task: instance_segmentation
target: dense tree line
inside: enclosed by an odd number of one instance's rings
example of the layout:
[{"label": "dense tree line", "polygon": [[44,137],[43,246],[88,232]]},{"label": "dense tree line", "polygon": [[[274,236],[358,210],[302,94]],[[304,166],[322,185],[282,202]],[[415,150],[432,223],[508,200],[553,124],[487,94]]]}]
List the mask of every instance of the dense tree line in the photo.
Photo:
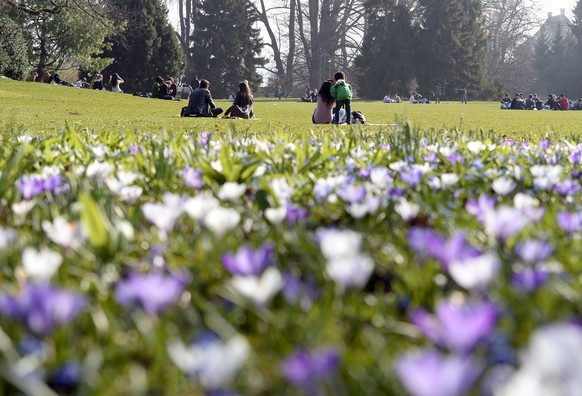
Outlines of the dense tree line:
[{"label": "dense tree line", "polygon": [[[0,0],[0,11],[16,25],[4,24],[17,39],[8,40],[6,35],[0,35],[0,65],[7,64],[10,57],[25,70],[73,68],[84,71],[116,72],[124,76],[127,90],[147,90],[155,75],[183,77],[189,82],[194,76],[210,79],[218,98],[235,89],[240,80],[247,79],[256,91],[265,75],[271,90],[303,92],[306,86],[316,88],[337,69],[345,70],[360,97],[379,98],[388,93],[408,94],[417,89],[427,97],[437,82],[441,84],[446,98],[456,97],[458,89],[467,89],[473,98],[490,98],[499,95],[503,89],[557,91],[579,96],[582,91],[579,63],[582,57],[582,4],[578,2],[569,31],[542,35],[534,41],[531,37],[541,26],[535,0],[167,0],[88,0],[84,1],[52,0]],[[24,56],[8,55],[9,41],[29,47]],[[179,18],[176,33],[170,25],[166,4],[178,9]]]}]

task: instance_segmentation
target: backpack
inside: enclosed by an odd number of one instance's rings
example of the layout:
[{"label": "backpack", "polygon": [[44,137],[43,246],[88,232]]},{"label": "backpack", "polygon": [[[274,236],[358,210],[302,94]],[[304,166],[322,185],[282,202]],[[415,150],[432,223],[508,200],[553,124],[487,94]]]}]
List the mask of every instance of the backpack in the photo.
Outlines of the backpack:
[{"label": "backpack", "polygon": [[352,123],[357,124],[365,124],[366,122],[366,120],[364,114],[360,111],[352,111],[351,115],[352,117]]}]

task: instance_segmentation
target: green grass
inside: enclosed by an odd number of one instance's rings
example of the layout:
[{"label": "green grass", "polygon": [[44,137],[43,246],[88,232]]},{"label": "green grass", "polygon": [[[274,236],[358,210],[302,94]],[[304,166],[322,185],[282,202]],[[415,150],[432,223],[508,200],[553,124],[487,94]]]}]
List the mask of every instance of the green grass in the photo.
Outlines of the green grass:
[{"label": "green grass", "polygon": [[[24,132],[43,135],[61,132],[67,125],[90,130],[135,130],[145,133],[165,131],[169,132],[202,131],[228,132],[233,125],[237,131],[260,132],[283,130],[290,132],[313,130],[331,132],[339,127],[328,125],[318,126],[311,124],[311,117],[315,104],[299,102],[295,99],[284,100],[257,98],[254,107],[257,119],[249,120],[197,119],[179,117],[181,107],[186,106],[188,101],[164,101],[108,92],[85,90],[61,86],[23,82],[0,79],[0,131],[7,133]],[[362,128],[372,130],[391,128],[390,124],[407,121],[420,130],[437,129],[490,132],[497,136],[538,139],[541,135],[567,137],[574,135],[582,135],[582,112],[536,111],[519,111],[499,110],[499,102],[471,102],[465,105],[455,102],[427,105],[385,104],[380,101],[366,101],[354,99],[352,109],[363,111],[369,124]],[[224,108],[230,105],[227,101],[217,100],[217,105]]]}]

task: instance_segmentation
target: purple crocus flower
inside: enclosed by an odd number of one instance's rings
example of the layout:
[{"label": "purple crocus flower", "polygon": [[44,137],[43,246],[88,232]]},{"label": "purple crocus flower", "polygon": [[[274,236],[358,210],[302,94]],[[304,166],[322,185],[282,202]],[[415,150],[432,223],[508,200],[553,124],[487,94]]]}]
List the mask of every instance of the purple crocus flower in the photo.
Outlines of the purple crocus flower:
[{"label": "purple crocus flower", "polygon": [[464,164],[465,162],[465,160],[463,156],[456,152],[454,152],[447,157],[447,160],[453,165],[455,165],[457,163]]},{"label": "purple crocus flower", "polygon": [[506,240],[523,229],[530,221],[522,211],[508,206],[500,206],[495,210],[491,210],[486,213],[483,223],[487,232],[503,240]]},{"label": "purple crocus flower", "polygon": [[65,186],[62,176],[60,174],[57,174],[49,176],[43,180],[43,187],[44,191],[52,192],[53,193],[58,194],[64,190]]},{"label": "purple crocus flower", "polygon": [[141,147],[137,145],[131,145],[129,149],[129,153],[133,155],[135,155],[141,151]]},{"label": "purple crocus flower", "polygon": [[423,175],[421,171],[417,169],[410,169],[409,171],[405,172],[400,172],[400,176],[403,182],[404,181],[409,187],[413,188],[417,186],[421,181]]},{"label": "purple crocus flower", "polygon": [[580,190],[580,188],[579,184],[570,179],[565,179],[560,183],[555,185],[554,188],[558,194],[562,195],[563,196],[572,195],[576,193]]},{"label": "purple crocus flower", "polygon": [[48,335],[59,325],[65,324],[75,319],[78,314],[86,306],[86,299],[83,295],[65,290],[55,288],[48,284],[44,283],[37,283],[33,284],[26,284],[22,289],[18,295],[14,296],[4,294],[0,296],[0,314],[13,318],[21,322],[33,333],[40,336]]},{"label": "purple crocus flower", "polygon": [[486,213],[490,210],[494,210],[496,203],[496,199],[483,194],[476,200],[469,200],[466,205],[467,212],[475,216],[480,222],[484,221]]},{"label": "purple crocus flower", "polygon": [[308,213],[306,209],[301,207],[299,207],[292,205],[287,205],[287,210],[285,220],[286,218],[286,222],[290,225],[294,225],[308,218]]},{"label": "purple crocus flower", "polygon": [[430,152],[430,153],[426,155],[423,157],[424,161],[425,161],[431,164],[436,162],[438,158],[438,156],[436,152]]},{"label": "purple crocus flower", "polygon": [[30,175],[25,175],[20,178],[17,182],[18,187],[22,195],[25,200],[29,200],[34,197],[44,192],[44,184],[42,178],[37,175],[28,176]]},{"label": "purple crocus flower", "polygon": [[554,249],[552,244],[546,241],[530,239],[526,241],[517,245],[515,249],[519,257],[525,262],[529,264],[534,264],[538,263],[543,262],[549,258],[553,252]]},{"label": "purple crocus flower", "polygon": [[350,203],[354,203],[362,201],[366,195],[366,189],[362,186],[347,185],[338,190],[337,193],[342,199],[344,201]]},{"label": "purple crocus flower", "polygon": [[423,258],[435,258],[442,250],[445,242],[445,238],[437,233],[433,230],[428,228],[424,228],[414,227],[409,230],[408,235],[408,242],[412,249]]},{"label": "purple crocus flower", "polygon": [[408,352],[398,357],[395,364],[397,374],[407,391],[413,396],[460,396],[466,394],[481,372],[481,365],[470,357],[453,355],[447,356],[433,349],[426,349],[419,352]]},{"label": "purple crocus flower", "polygon": [[200,188],[204,186],[204,182],[202,178],[202,172],[187,166],[183,168],[183,174],[184,186],[191,187],[196,189]]},{"label": "purple crocus flower", "polygon": [[199,142],[200,144],[203,148],[207,148],[211,136],[211,132],[202,132],[200,136]]},{"label": "purple crocus flower", "polygon": [[540,139],[539,145],[540,149],[544,151],[547,150],[550,144],[550,141],[547,139],[542,139],[541,141]]},{"label": "purple crocus flower", "polygon": [[580,231],[582,228],[582,215],[579,213],[560,212],[557,216],[557,220],[558,224],[566,233],[571,234]]},{"label": "purple crocus flower", "polygon": [[467,354],[471,352],[478,343],[488,338],[494,331],[497,319],[497,308],[489,302],[456,304],[449,300],[443,300],[438,303],[434,316],[422,309],[417,309],[411,313],[411,322],[418,326],[424,335],[440,346],[448,348],[458,353]]},{"label": "purple crocus flower", "polygon": [[465,234],[462,232],[457,232],[444,243],[441,250],[436,252],[436,258],[440,261],[444,269],[448,270],[450,264],[454,261],[463,261],[467,259],[478,257],[482,254],[479,250],[474,247],[467,242]]},{"label": "purple crocus flower", "polygon": [[549,277],[548,271],[534,268],[523,268],[516,271],[513,276],[511,280],[511,285],[515,288],[526,292],[530,292],[534,291],[545,284]]},{"label": "purple crocus flower", "polygon": [[132,273],[125,280],[118,282],[115,292],[115,298],[121,305],[128,306],[136,305],[142,307],[148,314],[155,315],[177,302],[190,279],[188,274],[184,272],[173,275],[165,275],[161,272],[153,272],[148,274]]},{"label": "purple crocus flower", "polygon": [[290,303],[299,303],[303,309],[309,309],[311,306],[313,301],[318,297],[320,293],[318,289],[314,278],[310,277],[304,281],[290,273],[287,273],[283,275],[284,280],[283,295],[286,301]]},{"label": "purple crocus flower", "polygon": [[265,268],[272,263],[272,258],[274,250],[273,246],[270,244],[266,244],[256,250],[247,245],[244,245],[239,248],[235,255],[229,252],[222,254],[222,262],[225,268],[233,275],[250,276],[259,276]]},{"label": "purple crocus flower", "polygon": [[305,349],[301,349],[288,358],[282,363],[282,369],[285,376],[289,382],[298,387],[308,388],[332,375],[338,366],[340,359],[339,354],[334,350],[327,349],[321,350],[309,351]]}]

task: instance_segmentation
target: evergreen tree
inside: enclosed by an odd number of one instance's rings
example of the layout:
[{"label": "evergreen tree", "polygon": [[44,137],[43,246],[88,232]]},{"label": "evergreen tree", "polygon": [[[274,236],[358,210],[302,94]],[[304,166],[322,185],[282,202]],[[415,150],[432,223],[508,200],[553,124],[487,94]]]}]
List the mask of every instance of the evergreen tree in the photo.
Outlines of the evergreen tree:
[{"label": "evergreen tree", "polygon": [[161,0],[110,0],[116,7],[118,14],[126,22],[126,31],[111,38],[111,50],[104,55],[114,58],[114,62],[103,72],[107,80],[109,74],[118,73],[125,81],[122,89],[127,92],[140,91],[148,91],[158,75],[163,77],[172,76],[177,80],[184,68],[184,55],[175,32],[169,22],[167,8]]},{"label": "evergreen tree", "polygon": [[574,94],[570,88],[570,83],[566,69],[569,55],[573,46],[572,38],[565,35],[560,25],[557,25],[556,30],[551,42],[550,47],[545,60],[548,64],[547,74],[544,76],[551,89],[557,93],[569,93]]},{"label": "evergreen tree", "polygon": [[27,56],[29,47],[23,31],[21,27],[10,19],[6,17],[0,17],[0,76],[5,76],[14,79],[23,79],[29,65]]},{"label": "evergreen tree", "polygon": [[446,91],[450,97],[457,89],[468,88],[470,92],[477,93],[481,90],[484,75],[486,59],[486,38],[482,22],[482,12],[480,0],[419,0],[420,10],[419,21],[418,52],[415,58],[418,69],[417,79],[420,86],[420,92],[429,92],[437,81],[447,87]]},{"label": "evergreen tree", "polygon": [[195,30],[191,37],[192,70],[199,78],[211,81],[211,90],[216,98],[226,97],[231,93],[238,89],[238,84],[243,80],[247,80],[253,89],[258,87],[262,79],[256,70],[258,66],[264,65],[266,61],[259,56],[262,46],[259,30],[254,27],[257,17],[252,4],[250,0],[204,0],[199,3],[195,17]]},{"label": "evergreen tree", "polygon": [[571,52],[567,59],[568,71],[568,78],[571,94],[569,95],[575,95],[575,97],[582,97],[582,68],[579,67],[582,63],[582,0],[579,0],[573,10],[573,19],[571,27],[573,42]]},{"label": "evergreen tree", "polygon": [[413,56],[415,29],[412,23],[412,17],[408,7],[401,5],[395,5],[389,0],[368,1],[366,7],[369,11],[367,20],[368,28],[363,41],[361,55],[357,57],[355,63],[358,76],[357,81],[358,92],[363,97],[373,99],[381,98],[387,94],[406,94],[408,84],[414,77],[415,70],[413,60]]}]

